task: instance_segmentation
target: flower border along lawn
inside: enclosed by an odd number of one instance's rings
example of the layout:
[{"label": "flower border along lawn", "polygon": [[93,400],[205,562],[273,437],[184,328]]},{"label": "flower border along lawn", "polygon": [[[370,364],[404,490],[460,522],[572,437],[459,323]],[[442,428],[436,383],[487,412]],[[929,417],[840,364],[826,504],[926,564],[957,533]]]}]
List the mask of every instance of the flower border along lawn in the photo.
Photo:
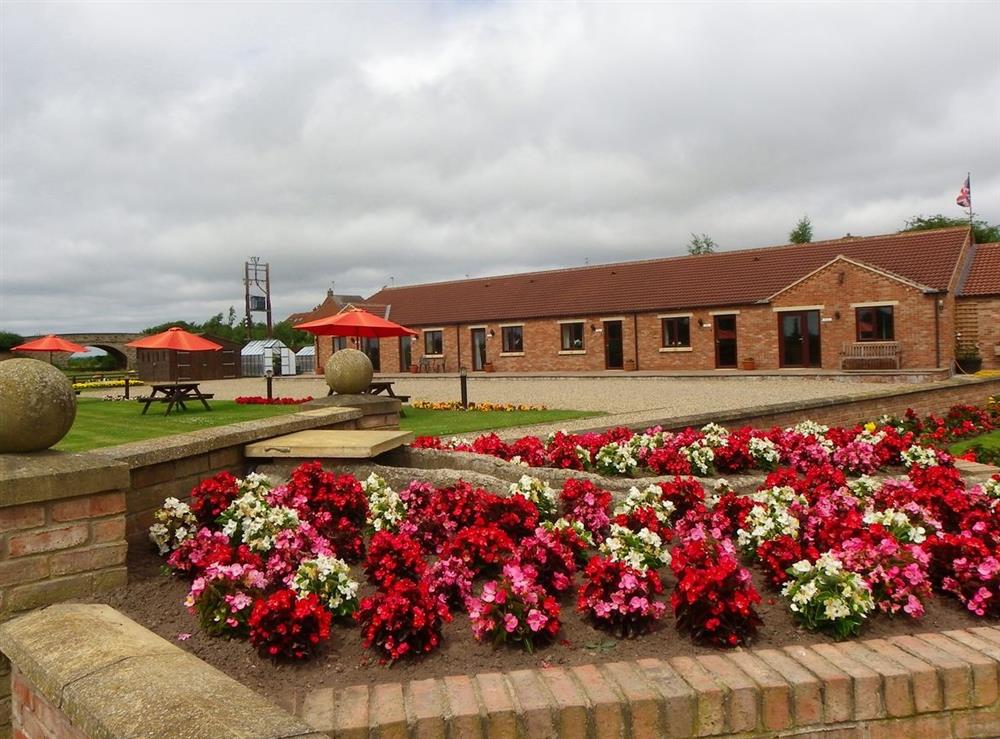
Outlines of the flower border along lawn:
[{"label": "flower border along lawn", "polygon": [[951,445],[948,451],[957,456],[971,450],[975,451],[979,460],[983,463],[997,465],[1000,461],[1000,429]]},{"label": "flower border along lawn", "polygon": [[[53,448],[67,452],[80,452],[88,450],[291,413],[301,410],[297,405],[268,405],[240,404],[227,400],[210,400],[212,411],[207,411],[199,404],[189,403],[186,410],[164,415],[162,404],[153,405],[146,415],[141,415],[141,405],[135,401],[107,401],[95,398],[78,398],[77,414],[73,427],[64,439]],[[471,411],[429,411],[405,407],[401,428],[414,431],[418,435],[437,435],[448,436],[470,432],[588,417],[601,414],[590,412],[563,410],[491,412]]]}]

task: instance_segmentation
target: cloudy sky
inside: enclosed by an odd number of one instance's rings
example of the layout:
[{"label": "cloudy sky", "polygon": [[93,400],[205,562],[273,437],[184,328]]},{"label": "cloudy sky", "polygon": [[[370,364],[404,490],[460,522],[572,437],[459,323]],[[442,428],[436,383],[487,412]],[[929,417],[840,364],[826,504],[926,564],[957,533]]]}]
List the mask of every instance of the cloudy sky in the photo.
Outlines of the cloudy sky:
[{"label": "cloudy sky", "polygon": [[692,232],[707,233],[724,249],[782,243],[800,215],[810,215],[817,239],[896,231],[915,213],[963,215],[953,200],[969,169],[977,214],[1000,224],[1000,3],[632,3],[454,2],[298,3],[16,3],[0,4],[0,329],[22,333],[136,329],[173,319],[200,320],[242,304],[242,264],[251,254],[271,263],[276,319],[317,304],[333,281],[338,292],[370,294],[382,286],[683,253]]}]

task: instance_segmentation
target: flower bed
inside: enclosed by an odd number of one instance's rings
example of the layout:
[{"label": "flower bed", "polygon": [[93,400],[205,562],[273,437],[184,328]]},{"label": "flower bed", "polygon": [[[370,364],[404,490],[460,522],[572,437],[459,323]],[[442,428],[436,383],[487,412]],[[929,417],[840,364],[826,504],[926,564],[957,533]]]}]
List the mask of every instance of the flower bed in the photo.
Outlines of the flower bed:
[{"label": "flower bed", "polygon": [[278,397],[268,398],[260,396],[241,396],[234,399],[237,404],[258,405],[291,405],[307,403],[313,400],[313,396],[307,396],[302,398],[282,397]]},{"label": "flower bed", "polygon": [[[542,445],[521,441],[502,450],[496,437],[481,437],[480,449],[552,461],[548,448],[583,464],[582,447],[593,465],[621,470],[623,458],[648,460],[659,453],[666,465],[707,456],[702,450],[725,451],[713,457],[728,468],[775,467],[755,493],[741,497],[722,484],[708,492],[689,476],[631,491],[615,506],[611,494],[586,481],[569,479],[560,492],[527,475],[500,495],[460,482],[440,488],[416,480],[397,492],[374,475],[363,481],[323,471],[317,462],[299,466],[284,485],[253,475],[241,481],[223,473],[194,489],[190,505],[170,500],[149,533],[175,574],[191,580],[187,604],[207,632],[248,638],[263,656],[299,659],[312,654],[332,632],[362,642],[376,659],[390,663],[439,650],[447,624],[459,618],[479,642],[534,648],[560,640],[563,622],[573,610],[599,634],[634,637],[656,629],[670,606],[676,628],[697,644],[724,647],[751,644],[762,625],[762,600],[782,602],[799,626],[841,638],[856,634],[874,619],[919,620],[934,592],[960,602],[970,617],[1000,617],[1000,476],[968,490],[946,454],[914,444],[911,432],[888,426],[844,430],[803,424],[792,430],[763,432],[712,427],[670,436],[659,431],[638,435],[619,430]],[[908,476],[883,480],[866,475],[899,462],[908,466]],[[612,444],[618,449],[597,462],[600,450]],[[362,578],[372,594],[358,599]]]},{"label": "flower bed", "polygon": [[[73,382],[71,387],[75,390],[114,388],[125,387],[125,379],[104,379],[102,380],[96,380]],[[129,385],[134,386],[145,385],[143,381],[137,378],[129,378]]]},{"label": "flower bed", "polygon": [[458,401],[435,401],[413,400],[410,405],[415,409],[434,410],[462,410],[486,412],[544,411],[549,409],[544,405],[497,403],[486,402],[474,403],[468,403],[465,407]]}]

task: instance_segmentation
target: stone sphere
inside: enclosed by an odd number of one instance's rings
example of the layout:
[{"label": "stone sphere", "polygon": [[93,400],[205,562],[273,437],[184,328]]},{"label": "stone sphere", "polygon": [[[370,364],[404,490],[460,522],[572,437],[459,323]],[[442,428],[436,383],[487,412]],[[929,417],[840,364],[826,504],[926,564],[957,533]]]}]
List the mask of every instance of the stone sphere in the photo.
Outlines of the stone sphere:
[{"label": "stone sphere", "polygon": [[371,361],[365,353],[355,349],[342,349],[335,352],[327,361],[325,365],[325,378],[328,385],[334,392],[341,394],[355,394],[360,393],[367,389],[371,383],[374,371]]},{"label": "stone sphere", "polygon": [[0,453],[28,452],[46,449],[56,444],[68,433],[74,422],[77,406],[75,393],[67,376],[46,362],[35,359],[19,358],[0,362]]}]

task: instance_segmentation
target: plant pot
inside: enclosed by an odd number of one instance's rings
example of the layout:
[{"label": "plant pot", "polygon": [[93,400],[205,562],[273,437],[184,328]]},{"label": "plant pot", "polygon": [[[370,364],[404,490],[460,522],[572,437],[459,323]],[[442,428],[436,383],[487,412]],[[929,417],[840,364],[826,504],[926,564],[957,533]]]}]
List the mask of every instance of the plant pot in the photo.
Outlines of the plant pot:
[{"label": "plant pot", "polygon": [[751,371],[756,369],[756,364],[754,358],[743,358],[740,362],[740,366],[742,370]]},{"label": "plant pot", "polygon": [[981,357],[969,357],[967,358],[957,358],[956,363],[961,371],[969,374],[973,374],[981,370],[983,361]]},{"label": "plant pot", "polygon": [[624,359],[624,369],[627,371],[636,371],[636,363],[634,359]]},{"label": "plant pot", "polygon": [[487,362],[483,364],[483,371],[489,373],[495,372],[495,368],[492,362]]},{"label": "plant pot", "polygon": [[416,364],[411,364],[409,367],[409,372],[415,374],[419,373],[419,366]]}]

